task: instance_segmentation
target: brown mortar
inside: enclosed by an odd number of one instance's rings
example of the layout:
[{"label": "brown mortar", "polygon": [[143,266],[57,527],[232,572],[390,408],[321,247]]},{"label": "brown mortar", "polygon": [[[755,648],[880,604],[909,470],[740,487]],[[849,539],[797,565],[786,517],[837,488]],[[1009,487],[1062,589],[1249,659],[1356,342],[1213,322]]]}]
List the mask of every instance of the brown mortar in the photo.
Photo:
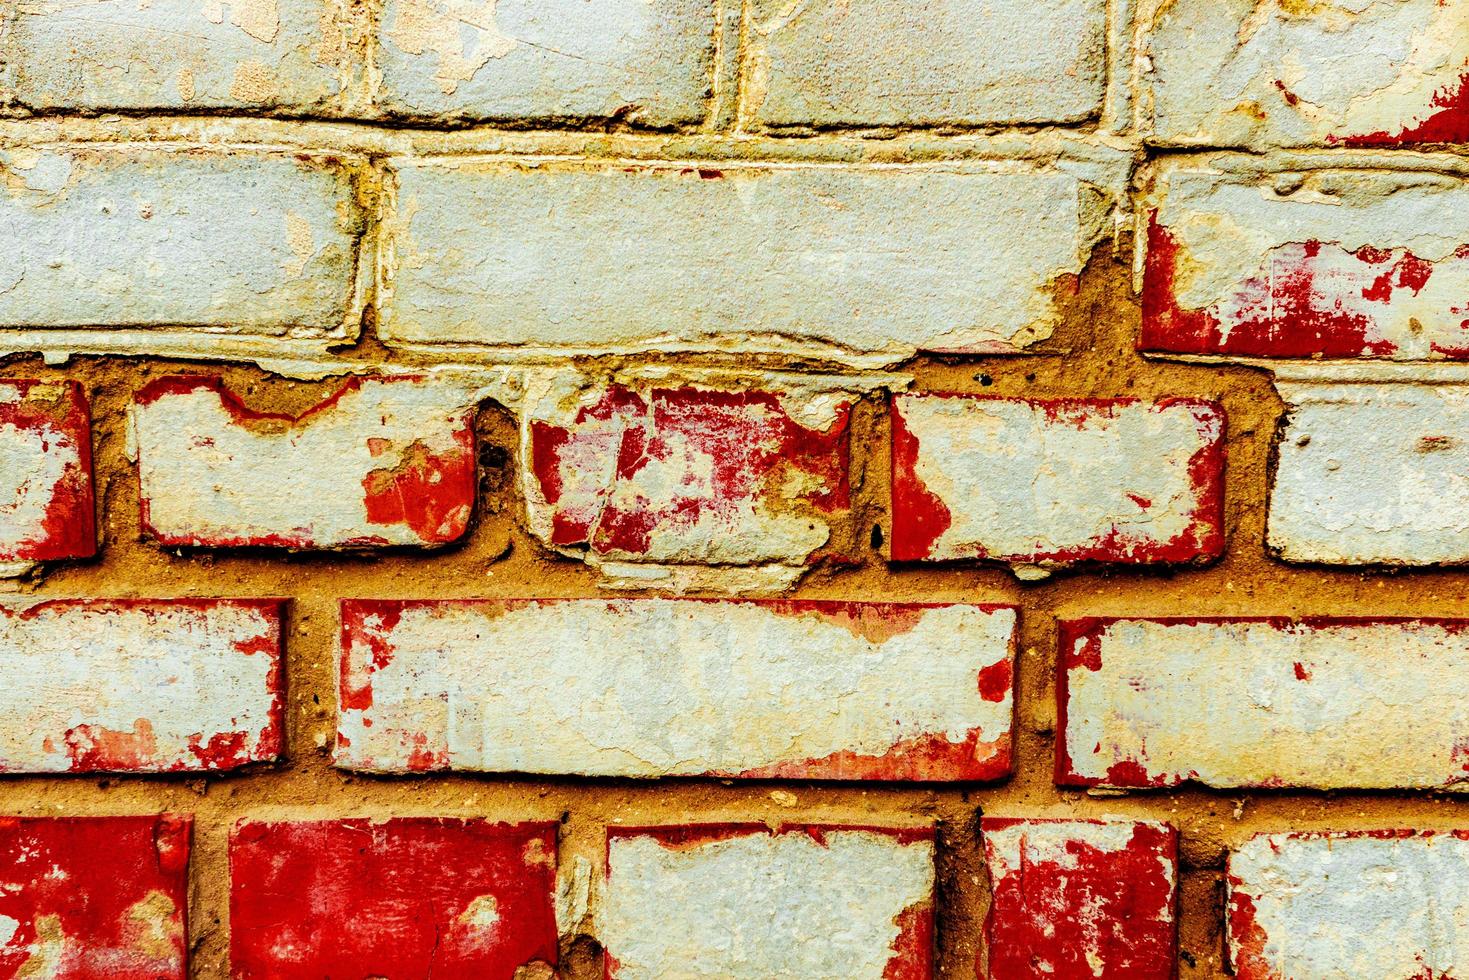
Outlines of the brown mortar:
[{"label": "brown mortar", "polygon": [[[909,366],[917,388],[1021,396],[1193,396],[1219,399],[1228,411],[1227,552],[1223,561],[1201,570],[1078,570],[1024,586],[1004,570],[982,567],[890,567],[869,543],[885,512],[888,486],[887,421],[875,398],[853,417],[854,487],[860,567],[814,571],[794,594],[804,598],[1008,602],[1022,607],[1017,703],[1017,774],[997,786],[965,788],[676,779],[645,783],[611,780],[439,776],[399,779],[358,776],[332,769],[328,755],[334,731],[336,599],[343,597],[585,597],[599,595],[595,571],[546,550],[527,533],[515,490],[515,428],[507,412],[488,406],[481,420],[484,504],[468,540],[444,551],[366,557],[245,551],[169,552],[139,540],[137,482],[125,455],[125,411],[133,391],[156,375],[182,370],[221,373],[253,408],[299,412],[334,386],[286,381],[253,368],[125,359],[77,359],[64,368],[47,368],[35,357],[0,362],[2,376],[78,379],[92,395],[103,547],[98,559],[55,568],[28,589],[45,596],[290,596],[287,622],[288,762],[219,778],[0,777],[0,814],[88,815],[174,811],[196,814],[190,907],[193,977],[228,977],[228,830],[240,818],[444,815],[563,821],[561,855],[600,861],[604,824],[734,820],[900,823],[941,820],[940,979],[973,978],[988,885],[975,833],[975,813],[1062,816],[1119,815],[1167,820],[1182,830],[1180,976],[1223,977],[1221,877],[1226,851],[1256,832],[1321,828],[1469,826],[1455,797],[1439,794],[1173,791],[1104,798],[1056,788],[1052,781],[1056,620],[1081,615],[1469,615],[1469,571],[1348,571],[1288,566],[1266,557],[1263,546],[1269,456],[1282,406],[1265,375],[1248,369],[1205,367],[1145,360],[1132,349],[1140,318],[1126,265],[1100,251],[1086,271],[1057,336],[1033,356],[917,360]],[[567,944],[562,976],[577,980],[601,978],[596,946],[585,939]],[[370,341],[344,354],[373,361],[394,357]],[[1209,719],[1200,719],[1199,738],[1208,738]]]}]

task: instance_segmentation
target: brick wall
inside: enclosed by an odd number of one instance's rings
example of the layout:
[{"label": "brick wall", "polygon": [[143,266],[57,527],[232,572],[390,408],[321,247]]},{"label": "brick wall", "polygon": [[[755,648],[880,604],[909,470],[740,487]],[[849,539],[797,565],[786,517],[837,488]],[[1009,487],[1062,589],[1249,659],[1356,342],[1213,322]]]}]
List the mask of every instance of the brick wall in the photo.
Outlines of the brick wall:
[{"label": "brick wall", "polygon": [[1455,794],[1469,772],[1469,41],[1466,0],[151,0],[26,1],[0,8],[0,602],[0,977],[115,978],[996,978],[1441,978],[1469,976],[1468,820]]}]

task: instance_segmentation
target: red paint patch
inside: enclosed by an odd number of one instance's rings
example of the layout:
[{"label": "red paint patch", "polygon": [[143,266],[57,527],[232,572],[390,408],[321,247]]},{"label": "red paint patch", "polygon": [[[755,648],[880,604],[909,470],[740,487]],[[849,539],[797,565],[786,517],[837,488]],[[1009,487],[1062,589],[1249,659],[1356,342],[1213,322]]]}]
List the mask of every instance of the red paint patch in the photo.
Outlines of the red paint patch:
[{"label": "red paint patch", "polygon": [[1006,778],[1013,768],[1011,738],[1008,731],[986,740],[983,732],[975,728],[962,740],[954,742],[941,735],[926,735],[899,741],[881,755],[865,755],[850,751],[840,751],[822,758],[785,763],[734,773],[712,773],[708,775],[738,778],[913,782],[985,782]]},{"label": "red paint patch", "polygon": [[[558,546],[588,546],[594,553],[642,556],[658,550],[658,538],[712,523],[736,535],[747,531],[751,511],[803,509],[825,518],[850,508],[848,473],[850,404],[838,405],[836,421],[823,431],[799,424],[784,409],[777,394],[756,391],[730,392],[690,388],[654,389],[645,395],[614,384],[593,404],[580,409],[568,427],[537,420],[530,422],[531,470],[543,501],[551,508],[551,541]],[[660,468],[658,478],[645,486],[641,476],[651,465]]]},{"label": "red paint patch", "polygon": [[513,980],[518,969],[538,962],[554,967],[558,953],[554,911],[556,824],[542,823],[516,825],[444,818],[281,823],[240,822],[231,836],[231,959],[236,980],[319,980],[324,977],[433,977],[448,980]]},{"label": "red paint patch", "polygon": [[30,527],[9,527],[0,532],[0,562],[36,562],[89,557],[97,551],[89,405],[81,385],[74,381],[8,380],[0,380],[0,430],[12,428],[41,436],[43,453],[59,453],[67,460],[59,480],[51,487],[19,486],[20,473],[0,472],[0,509],[18,501],[21,493],[45,496],[44,514],[38,524]]},{"label": "red paint patch", "polygon": [[1469,143],[1469,72],[1465,72],[1457,81],[1446,86],[1436,94],[1430,102],[1431,113],[1421,121],[1395,134],[1390,134],[1385,131],[1342,137],[1329,137],[1328,142],[1349,147],[1370,147],[1436,143]]},{"label": "red paint patch", "polygon": [[920,446],[918,439],[907,427],[899,401],[895,401],[890,413],[891,435],[891,532],[890,555],[893,561],[922,561],[930,555],[935,544],[952,525],[952,513],[942,498],[930,492],[918,474]]},{"label": "red paint patch", "polygon": [[[1048,980],[1170,980],[1174,976],[1176,935],[1173,879],[1176,875],[1177,834],[1172,829],[1138,822],[1124,848],[1106,851],[1078,836],[1068,836],[1069,821],[984,818],[981,822],[987,860],[991,868],[993,900],[985,925],[988,970],[982,975],[997,980],[1041,978]],[[1027,836],[1061,850],[1065,856],[1050,860],[1035,859],[1023,838],[1018,866],[1011,868],[989,835],[1019,826],[1028,828]]]},{"label": "red paint patch", "polygon": [[396,468],[372,471],[363,480],[367,518],[370,523],[384,525],[404,524],[426,543],[441,544],[457,540],[467,531],[476,491],[476,465],[473,452],[473,430],[468,424],[455,433],[456,447],[452,452],[437,454],[431,452],[419,441],[410,445]]},{"label": "red paint patch", "polygon": [[[1375,316],[1355,304],[1345,305],[1344,298],[1359,297],[1367,303],[1388,306],[1402,293],[1417,296],[1434,274],[1434,264],[1403,249],[1388,250],[1367,245],[1349,254],[1335,244],[1313,241],[1283,244],[1268,252],[1262,271],[1234,287],[1226,312],[1223,302],[1199,310],[1180,307],[1175,288],[1182,249],[1154,211],[1150,219],[1142,298],[1143,320],[1138,348],[1145,351],[1278,358],[1384,358],[1400,353],[1398,343],[1381,336]],[[1469,358],[1469,322],[1462,323],[1459,343],[1447,339],[1432,344],[1434,354],[1451,359]],[[1438,324],[1452,322],[1458,312],[1456,308],[1420,313]]]},{"label": "red paint patch", "polygon": [[183,980],[187,976],[186,879],[191,819],[165,815],[141,817],[72,818],[0,818],[0,917],[16,922],[15,934],[0,944],[0,977],[44,976],[58,980]]}]

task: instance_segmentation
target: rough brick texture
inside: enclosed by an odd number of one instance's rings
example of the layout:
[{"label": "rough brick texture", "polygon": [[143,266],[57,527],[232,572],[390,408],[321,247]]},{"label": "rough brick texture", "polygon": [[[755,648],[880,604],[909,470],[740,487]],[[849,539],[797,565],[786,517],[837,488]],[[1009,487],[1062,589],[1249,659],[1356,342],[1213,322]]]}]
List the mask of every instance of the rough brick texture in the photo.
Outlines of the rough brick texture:
[{"label": "rough brick texture", "polygon": [[473,433],[474,403],[464,391],[411,377],[347,381],[334,395],[297,416],[250,411],[218,378],[192,375],[160,378],[137,393],[130,421],[140,483],[141,524],[161,544],[217,547],[256,546],[317,549],[443,544],[461,537],[467,529],[477,491]]},{"label": "rough brick texture", "polygon": [[90,410],[85,393],[77,382],[55,383],[37,380],[0,381],[0,574],[22,572],[41,561],[92,556],[96,551]]},{"label": "rough brick texture", "polygon": [[275,600],[103,600],[47,601],[0,607],[0,773],[133,772],[217,771],[278,758],[283,746],[281,603]]},{"label": "rough brick texture", "polygon": [[1464,870],[1469,853],[1469,832],[1416,832],[1405,830],[1371,830],[1330,833],[1265,834],[1254,837],[1229,856],[1228,944],[1235,975],[1242,980],[1273,980],[1280,977],[1309,977],[1330,980],[1367,977],[1448,977],[1458,975],[1469,947]]},{"label": "rough brick texture", "polygon": [[1222,548],[1223,411],[1212,403],[1176,399],[1150,404],[1127,401],[1033,401],[956,396],[910,395],[896,399],[893,416],[892,557],[900,561],[936,561],[981,558],[1021,565],[1055,566],[1087,561],[1115,563],[1184,562],[1215,558]]},{"label": "rough brick texture", "polygon": [[0,975],[17,978],[44,977],[60,980],[184,980],[187,976],[187,866],[189,861],[191,821],[186,816],[21,818],[0,817]]},{"label": "rough brick texture", "polygon": [[[1015,615],[1012,609],[959,605],[928,606],[792,601],[767,603],[647,600],[431,602],[355,601],[343,604],[338,765],[374,771],[417,772],[449,769],[643,777],[692,774],[839,779],[969,780],[998,778],[1009,772]],[[545,700],[547,689],[562,691],[562,698]]]},{"label": "rough brick texture", "polygon": [[607,948],[609,980],[648,980],[679,975],[749,980],[784,975],[820,980],[917,980],[931,976],[933,955],[934,831],[825,826],[785,826],[775,831],[763,825],[693,824],[608,831],[606,896],[599,927]]},{"label": "rough brick texture", "polygon": [[553,902],[557,845],[555,824],[497,824],[482,820],[427,819],[353,820],[308,822],[240,822],[230,839],[230,898],[232,975],[240,980],[303,980],[336,976],[443,977],[452,980],[521,980],[526,976],[549,977],[558,957]]},{"label": "rough brick texture", "polygon": [[996,980],[1021,980],[1029,977],[1170,980],[1175,976],[1175,893],[1177,877],[1177,833],[1169,826],[1150,822],[1035,820],[988,816],[981,821],[986,861],[992,885],[992,903],[985,924],[987,955],[982,976]]}]

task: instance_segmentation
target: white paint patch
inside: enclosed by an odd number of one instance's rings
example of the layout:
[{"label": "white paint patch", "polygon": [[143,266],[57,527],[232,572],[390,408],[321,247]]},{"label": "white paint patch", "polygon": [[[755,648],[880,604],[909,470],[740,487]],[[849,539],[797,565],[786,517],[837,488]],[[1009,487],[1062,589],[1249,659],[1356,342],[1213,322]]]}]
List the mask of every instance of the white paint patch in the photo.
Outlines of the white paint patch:
[{"label": "white paint patch", "polygon": [[707,164],[586,165],[460,160],[395,160],[396,205],[385,217],[389,261],[382,267],[382,338],[395,346],[459,345],[513,351],[717,350],[799,352],[836,359],[866,356],[898,361],[918,350],[1010,351],[1046,338],[1061,317],[1055,298],[1058,282],[1081,272],[1112,205],[1065,170],[1014,163],[983,171]]},{"label": "white paint patch", "polygon": [[1145,26],[1142,52],[1152,70],[1144,74],[1143,105],[1150,106],[1152,132],[1162,143],[1195,145],[1316,146],[1379,133],[1392,137],[1431,118],[1458,90],[1469,69],[1469,9],[1461,3],[1438,0],[1323,0],[1316,2],[1273,0],[1154,0],[1141,18]]},{"label": "white paint patch", "polygon": [[279,612],[259,603],[204,600],[114,602],[93,600],[0,607],[0,772],[28,773],[200,771],[277,758],[280,750],[276,649],[260,649],[264,637],[278,645]]},{"label": "white paint patch", "polygon": [[[587,600],[504,604],[487,601],[344,606],[345,670],[336,764],[349,768],[398,772],[424,768],[638,777],[741,772],[783,764],[795,766],[842,752],[881,758],[907,739],[961,744],[977,729],[974,764],[1006,764],[1012,719],[1011,691],[990,702],[978,692],[981,670],[1010,663],[1015,611],[955,605],[895,613],[891,635],[870,639],[809,607],[779,611],[758,603],[661,600]],[[883,630],[882,606],[865,613]]]},{"label": "white paint patch", "polygon": [[616,963],[616,980],[765,980],[779,976],[806,980],[882,980],[900,934],[899,917],[907,910],[932,903],[934,887],[934,848],[930,839],[905,844],[886,834],[858,831],[823,831],[820,841],[798,828],[774,836],[761,829],[733,837],[686,846],[667,846],[651,836],[614,836],[609,839],[607,893],[598,917],[598,937]]},{"label": "white paint patch", "polygon": [[[908,395],[894,400],[903,425],[919,446],[912,473],[947,508],[951,522],[923,556],[931,561],[983,557],[1014,562],[1036,561],[1060,564],[1080,559],[1127,560],[1188,537],[1204,537],[1200,514],[1207,504],[1190,468],[1195,456],[1222,437],[1225,421],[1217,407],[1195,402],[1052,405],[1024,400]],[[899,552],[902,542],[895,531],[895,557],[911,557]]]},{"label": "white paint patch", "polygon": [[1469,842],[1458,834],[1333,834],[1258,834],[1232,854],[1229,861],[1231,904],[1229,946],[1236,973],[1255,977],[1308,977],[1314,980],[1459,976],[1469,961]]},{"label": "white paint patch", "polygon": [[1453,385],[1374,384],[1281,384],[1277,387],[1289,406],[1270,497],[1268,545],[1286,560],[1344,564],[1458,564],[1469,562],[1469,393],[1469,388]]},{"label": "white paint patch", "polygon": [[902,126],[948,124],[1003,124],[1083,121],[1099,111],[1103,95],[1106,5],[1102,0],[951,0],[942,4],[918,0],[792,3],[787,0],[757,0],[753,4],[745,87],[756,121],[770,126]]},{"label": "white paint patch", "polygon": [[230,409],[222,392],[205,386],[143,398],[129,410],[147,525],[158,539],[173,544],[279,544],[306,549],[367,545],[427,545],[457,538],[465,528],[474,500],[472,430],[475,402],[464,388],[407,378],[362,381],[299,420],[243,419]]},{"label": "white paint patch", "polygon": [[[1099,639],[1062,651],[1063,658],[1100,654],[1099,671],[1080,663],[1067,670],[1065,745],[1073,775],[1087,781],[1136,785],[1136,777],[1116,780],[1108,772],[1120,762],[1127,773],[1144,773],[1150,785],[1170,785],[1190,780],[1217,787],[1272,786],[1321,788],[1405,789],[1453,786],[1469,779],[1469,633],[1454,626],[1412,621],[1371,623],[1167,622],[1123,620],[1100,626]],[[1209,719],[1207,739],[1199,737],[1199,719]]]},{"label": "white paint patch", "polygon": [[[44,523],[58,487],[71,469],[80,466],[80,450],[67,433],[51,428],[43,429],[0,422],[0,555],[15,555],[22,552],[45,535]],[[0,386],[0,400],[11,401],[15,390]]]}]

